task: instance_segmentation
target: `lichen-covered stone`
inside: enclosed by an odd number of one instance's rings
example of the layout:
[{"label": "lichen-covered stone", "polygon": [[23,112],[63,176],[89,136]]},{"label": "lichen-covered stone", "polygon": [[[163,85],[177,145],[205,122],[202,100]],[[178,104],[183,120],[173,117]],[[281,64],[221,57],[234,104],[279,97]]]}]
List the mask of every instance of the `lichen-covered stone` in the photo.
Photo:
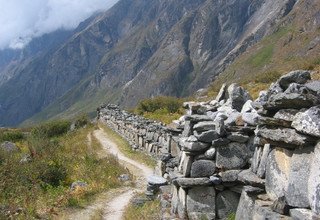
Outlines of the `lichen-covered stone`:
[{"label": "lichen-covered stone", "polygon": [[236,212],[237,211],[238,203],[239,205],[240,195],[237,193],[233,192],[229,190],[225,190],[217,194],[216,205],[217,217],[221,219],[225,219],[226,218],[231,214]]},{"label": "lichen-covered stone", "polygon": [[312,107],[306,111],[304,112],[297,113],[292,123],[292,127],[293,127],[298,131],[302,133],[308,134],[316,137],[320,137],[320,105],[318,106],[316,106]]},{"label": "lichen-covered stone", "polygon": [[191,168],[190,176],[194,178],[203,177],[208,177],[214,174],[214,173],[216,169],[215,162],[210,160],[200,160],[193,162]]},{"label": "lichen-covered stone", "polygon": [[247,164],[249,158],[248,157],[248,150],[246,145],[240,143],[232,142],[225,146],[224,146],[217,148],[216,159],[216,167],[221,168],[229,170],[234,169],[239,169],[243,167]]},{"label": "lichen-covered stone", "polygon": [[320,164],[320,141],[316,146],[314,152],[314,158],[312,163],[311,166],[310,174],[308,182],[308,193],[309,203],[312,210],[315,214],[320,215],[320,168],[319,170]]}]

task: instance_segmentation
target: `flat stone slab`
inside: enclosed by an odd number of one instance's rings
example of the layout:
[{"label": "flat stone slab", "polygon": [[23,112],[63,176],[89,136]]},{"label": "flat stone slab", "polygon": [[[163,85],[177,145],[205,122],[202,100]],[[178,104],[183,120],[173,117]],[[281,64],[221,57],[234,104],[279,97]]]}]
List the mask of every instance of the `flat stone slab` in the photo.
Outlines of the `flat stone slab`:
[{"label": "flat stone slab", "polygon": [[160,186],[165,185],[167,184],[167,180],[165,178],[158,176],[151,175],[153,176],[148,176],[147,178],[147,182],[151,185],[156,185]]},{"label": "flat stone slab", "polygon": [[174,185],[179,186],[185,188],[189,188],[197,186],[212,186],[213,184],[210,180],[209,178],[177,178],[172,181]]}]

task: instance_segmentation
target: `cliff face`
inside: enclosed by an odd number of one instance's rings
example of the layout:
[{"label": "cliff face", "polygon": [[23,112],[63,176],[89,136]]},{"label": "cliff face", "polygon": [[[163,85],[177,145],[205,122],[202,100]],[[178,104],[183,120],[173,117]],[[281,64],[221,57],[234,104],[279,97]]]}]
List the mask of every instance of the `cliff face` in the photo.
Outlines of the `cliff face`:
[{"label": "cliff face", "polygon": [[253,44],[259,41],[266,35],[273,32],[273,27],[293,9],[296,0],[266,0],[262,1],[254,0],[245,0],[241,1],[231,0],[224,1],[216,0],[173,0],[169,1],[121,0],[111,9],[90,19],[79,26],[68,39],[58,46],[22,65],[17,64],[18,68],[9,80],[0,85],[0,125],[13,125],[18,124],[34,115],[32,121],[42,120],[64,114],[71,115],[78,111],[92,111],[97,104],[106,101],[112,101],[127,107],[132,107],[141,99],[152,96],[163,95],[186,96],[205,86],[240,54]]}]

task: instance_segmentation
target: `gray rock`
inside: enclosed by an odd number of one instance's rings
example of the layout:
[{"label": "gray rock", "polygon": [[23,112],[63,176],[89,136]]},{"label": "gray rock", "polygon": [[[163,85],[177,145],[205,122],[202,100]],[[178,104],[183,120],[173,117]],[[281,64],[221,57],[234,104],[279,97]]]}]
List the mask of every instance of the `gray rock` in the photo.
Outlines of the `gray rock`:
[{"label": "gray rock", "polygon": [[173,184],[177,186],[179,186],[185,188],[191,188],[197,186],[209,186],[213,185],[209,178],[185,178],[181,177],[183,178],[177,178],[172,181]]},{"label": "gray rock", "polygon": [[241,111],[244,104],[249,100],[251,100],[251,97],[247,91],[241,87],[236,84],[231,84],[228,88],[228,95],[229,97],[228,102],[230,102],[232,108],[235,109],[239,112]]},{"label": "gray rock", "polygon": [[269,97],[276,94],[283,93],[285,89],[282,89],[279,83],[280,82],[274,82],[276,83],[272,83],[269,88],[267,92],[267,97],[265,98],[269,99]]},{"label": "gray rock", "polygon": [[205,115],[186,115],[185,117],[185,121],[190,121],[195,123],[203,121],[212,121],[212,120],[209,116]]},{"label": "gray rock", "polygon": [[220,172],[219,175],[221,176],[221,180],[224,182],[233,182],[237,181],[238,177],[238,174],[242,171],[240,170],[227,170],[229,171]]},{"label": "gray rock", "polygon": [[209,148],[210,145],[207,143],[199,142],[197,139],[197,138],[191,136],[188,138],[180,138],[179,143],[181,147],[182,150],[189,152],[195,152],[204,151]]},{"label": "gray rock", "polygon": [[226,170],[235,169],[239,169],[243,167],[247,164],[249,158],[248,157],[248,150],[245,144],[235,143],[237,142],[234,142],[230,143],[226,146],[224,146],[217,148],[216,159],[216,166],[219,168],[228,169]]},{"label": "gray rock", "polygon": [[294,208],[296,209],[290,209],[290,215],[292,218],[292,220],[311,220],[311,219],[313,220],[320,219],[319,216],[317,219],[317,217],[313,215],[312,211],[308,209],[298,208]]},{"label": "gray rock", "polygon": [[2,143],[0,147],[0,149],[5,151],[6,152],[18,152],[19,150],[19,149],[15,144],[11,142],[6,141]]},{"label": "gray rock", "polygon": [[257,171],[257,176],[261,178],[264,178],[265,177],[266,167],[268,156],[270,152],[271,148],[270,144],[265,144],[263,148],[263,150],[261,156],[259,165]]},{"label": "gray rock", "polygon": [[308,186],[305,181],[309,178],[310,172],[311,161],[313,160],[313,147],[308,147],[301,149],[296,149],[293,153],[293,155],[291,159],[289,175],[288,182],[288,187],[285,193],[286,200],[290,206],[296,207],[305,208],[309,207],[308,192]]},{"label": "gray rock", "polygon": [[290,84],[293,83],[303,84],[307,82],[309,80],[311,80],[311,75],[309,71],[301,70],[297,70],[295,71],[289,72],[289,73],[283,76],[278,80],[279,84],[284,90],[289,87]]},{"label": "gray rock", "polygon": [[294,116],[299,112],[299,110],[293,109],[282,109],[278,111],[274,116],[275,119],[279,119],[288,121],[292,121],[294,120]]},{"label": "gray rock", "polygon": [[147,179],[148,184],[153,185],[160,186],[165,185],[167,184],[167,180],[162,177],[158,176],[157,176],[151,175],[153,176],[148,176]]},{"label": "gray rock", "polygon": [[215,148],[211,148],[209,149],[204,153],[206,154],[204,154],[207,159],[214,159],[216,154],[216,149]]},{"label": "gray rock", "polygon": [[178,191],[178,208],[177,206],[178,212],[178,216],[182,219],[186,219],[187,213],[187,194],[185,190],[183,189],[185,188],[180,187]]},{"label": "gray rock", "polygon": [[220,139],[213,140],[212,143],[212,147],[216,148],[225,146],[229,144],[230,142],[231,141],[225,138],[218,138]]},{"label": "gray rock", "polygon": [[252,215],[254,207],[255,199],[256,201],[256,196],[250,195],[248,193],[245,188],[242,191],[238,207],[237,206],[236,216],[235,220],[252,220]]},{"label": "gray rock", "polygon": [[188,219],[192,220],[205,219],[215,219],[215,204],[216,196],[215,189],[212,187],[195,187],[188,190],[187,200],[188,214]]},{"label": "gray rock", "polygon": [[311,90],[319,95],[320,93],[320,82],[318,79],[317,81],[315,80],[316,81],[312,81],[310,82],[305,84],[306,87],[310,90]]},{"label": "gray rock", "polygon": [[81,181],[76,181],[72,183],[70,187],[70,188],[72,191],[83,188],[85,188],[89,185],[85,182]]},{"label": "gray rock", "polygon": [[211,178],[209,178],[211,182],[215,185],[220,185],[222,182],[221,178],[215,175],[211,176],[209,177]]},{"label": "gray rock", "polygon": [[266,184],[265,182],[266,191],[268,195],[272,200],[276,200],[276,199],[285,195],[285,192],[288,188],[288,181],[289,177],[291,160],[292,154],[293,152],[289,150],[281,148],[275,148],[269,153],[266,169]]},{"label": "gray rock", "polygon": [[226,84],[223,84],[220,89],[218,94],[215,99],[217,102],[221,102],[220,101],[225,99],[227,87]]},{"label": "gray rock", "polygon": [[183,137],[187,137],[189,136],[193,133],[193,129],[192,129],[194,124],[195,123],[193,123],[190,121],[185,121],[184,128],[183,133],[182,131],[182,135]]},{"label": "gray rock", "polygon": [[320,215],[320,168],[319,170],[320,164],[320,141],[316,146],[314,152],[314,158],[311,167],[308,183],[308,193],[309,203],[312,210],[316,215]]},{"label": "gray rock", "polygon": [[236,122],[241,115],[240,113],[236,111],[233,111],[228,114],[228,118],[224,121],[224,124],[227,126],[232,126],[236,125]]},{"label": "gray rock", "polygon": [[198,132],[202,132],[211,130],[215,130],[218,127],[216,122],[211,121],[207,121],[205,122],[198,122],[198,123],[194,125],[194,130],[196,130]]},{"label": "gray rock", "polygon": [[291,148],[301,147],[313,145],[314,144],[316,140],[311,137],[297,133],[294,129],[285,128],[281,129],[273,129],[261,128],[256,131],[257,136],[261,137],[265,139],[271,144],[278,146],[280,145],[281,146]]},{"label": "gray rock", "polygon": [[257,173],[258,168],[260,163],[260,159],[262,155],[263,148],[261,146],[257,146],[256,148],[253,156],[252,159],[251,167],[250,167],[252,172],[255,173]]},{"label": "gray rock", "polygon": [[227,136],[228,139],[233,142],[244,143],[248,141],[249,140],[249,136],[241,134],[242,133],[232,132],[231,134]]},{"label": "gray rock", "polygon": [[269,201],[256,200],[255,203],[252,214],[252,219],[254,220],[259,219],[263,220],[267,219],[270,220],[290,220],[290,217],[274,212],[270,207],[270,205],[273,203]]},{"label": "gray rock", "polygon": [[255,111],[251,104],[252,104],[252,100],[248,100],[243,106],[241,110],[241,113],[243,113]]},{"label": "gray rock", "polygon": [[229,215],[236,212],[239,203],[240,197],[240,195],[236,193],[229,190],[227,190],[217,194],[216,207],[217,213],[217,217],[220,219],[227,219]]},{"label": "gray rock", "polygon": [[121,181],[125,182],[130,180],[130,175],[128,174],[121,174],[118,179]]},{"label": "gray rock", "polygon": [[254,126],[258,125],[259,119],[261,117],[258,113],[254,112],[249,112],[251,113],[242,113],[241,118],[242,116],[242,119],[246,124]]},{"label": "gray rock", "polygon": [[269,117],[260,117],[258,123],[258,125],[266,125],[274,127],[282,127],[291,128],[291,121],[281,120],[283,119],[277,119]]},{"label": "gray rock", "polygon": [[181,155],[180,161],[179,165],[178,170],[182,175],[186,177],[190,176],[190,172],[192,163],[193,161],[193,157],[191,156],[186,154],[186,152],[182,152]]},{"label": "gray rock", "polygon": [[308,134],[316,137],[320,137],[320,106],[316,106],[312,107],[306,111],[301,113],[296,114],[292,123],[292,127],[293,127],[298,131],[302,133]]},{"label": "gray rock", "polygon": [[191,168],[190,176],[194,178],[201,177],[208,177],[214,174],[215,170],[216,170],[215,163],[215,162],[208,160],[199,160],[194,162],[193,161]]},{"label": "gray rock", "polygon": [[194,133],[194,135],[199,141],[207,143],[211,143],[214,140],[218,138],[219,138],[219,136],[217,132],[213,130],[209,130],[211,131],[207,131],[200,133],[199,134],[196,130]]},{"label": "gray rock", "polygon": [[265,180],[260,178],[249,169],[248,170],[244,170],[238,174],[238,181],[245,183],[243,184],[248,184],[252,186],[264,187],[265,183]]},{"label": "gray rock", "polygon": [[285,215],[289,214],[289,208],[290,208],[286,201],[285,197],[284,196],[279,198],[274,201],[271,207],[272,210],[280,214]]}]

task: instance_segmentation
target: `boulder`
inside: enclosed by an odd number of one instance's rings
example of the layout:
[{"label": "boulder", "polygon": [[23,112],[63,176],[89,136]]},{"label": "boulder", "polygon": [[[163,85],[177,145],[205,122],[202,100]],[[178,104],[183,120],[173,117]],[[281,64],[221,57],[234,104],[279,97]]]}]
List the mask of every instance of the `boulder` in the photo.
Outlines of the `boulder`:
[{"label": "boulder", "polygon": [[259,128],[256,133],[256,135],[265,139],[271,144],[285,147],[290,148],[302,147],[307,146],[314,145],[316,141],[314,138],[301,134],[297,133],[294,129],[285,128],[279,129],[275,129]]},{"label": "boulder", "polygon": [[316,215],[320,215],[320,168],[319,170],[320,164],[320,141],[316,146],[314,152],[314,158],[312,163],[309,177],[308,182],[308,197],[310,206],[312,210]]},{"label": "boulder", "polygon": [[210,160],[199,160],[194,162],[193,161],[191,168],[190,176],[194,178],[201,177],[208,177],[214,174],[214,173],[216,169],[215,164],[216,163]]},{"label": "boulder", "polygon": [[179,140],[179,144],[181,147],[181,149],[187,152],[195,152],[204,151],[209,148],[210,145],[207,143],[199,142],[197,138],[193,136],[191,136],[187,138],[180,138]]},{"label": "boulder", "polygon": [[236,193],[229,190],[227,190],[217,194],[216,204],[217,216],[220,219],[226,219],[230,216],[229,215],[236,212],[239,203],[240,197],[240,195]]},{"label": "boulder", "polygon": [[314,219],[312,220],[320,219],[320,217],[318,217],[314,216],[311,210],[310,209],[296,208],[294,209],[290,209],[290,216],[292,219],[293,220],[307,220]]},{"label": "boulder", "polygon": [[299,112],[299,110],[293,109],[282,109],[278,111],[274,116],[275,119],[279,119],[289,121],[293,122],[292,121],[294,120],[294,116]]},{"label": "boulder", "polygon": [[292,154],[293,152],[289,150],[281,148],[274,148],[270,153],[268,157],[266,168],[266,174],[265,185],[266,191],[268,195],[272,200],[276,200],[276,199],[285,195],[285,192],[288,188],[288,181],[289,177],[291,160]]},{"label": "boulder", "polygon": [[219,137],[218,133],[214,130],[210,130],[208,131],[204,131],[206,132],[199,133],[196,131],[195,130],[194,135],[199,141],[207,143],[211,143],[214,140],[218,138],[219,138]]},{"label": "boulder", "polygon": [[298,131],[302,133],[308,134],[316,137],[320,137],[320,105],[312,107],[306,111],[305,112],[301,112],[296,114],[292,123],[292,127],[293,127]]},{"label": "boulder", "polygon": [[228,88],[228,94],[229,98],[228,101],[233,109],[237,110],[239,112],[241,111],[244,104],[249,100],[251,100],[251,97],[247,91],[241,87],[236,84],[231,84]]},{"label": "boulder", "polygon": [[187,200],[188,214],[188,219],[192,220],[205,219],[215,219],[215,210],[216,204],[215,206],[216,194],[215,189],[212,187],[195,187],[188,190]]},{"label": "boulder", "polygon": [[285,192],[285,196],[286,200],[290,206],[296,207],[305,208],[309,207],[308,194],[308,186],[305,181],[309,178],[310,172],[311,162],[313,159],[313,153],[314,147],[308,147],[301,149],[296,149],[293,153],[293,155],[291,159],[289,175],[288,182],[288,187]]},{"label": "boulder", "polygon": [[11,142],[6,141],[4,142],[0,145],[0,149],[6,152],[18,152],[19,150],[19,149],[15,144]]},{"label": "boulder", "polygon": [[179,186],[185,188],[191,188],[197,186],[209,186],[213,185],[209,178],[185,178],[181,177],[183,178],[177,178],[172,181],[173,184],[177,186]]},{"label": "boulder", "polygon": [[278,82],[282,89],[287,89],[291,83],[295,83],[302,84],[306,83],[309,80],[311,80],[311,75],[309,71],[301,70],[297,70],[295,71],[289,72],[289,73],[281,77],[278,81]]},{"label": "boulder", "polygon": [[218,168],[230,170],[231,169],[239,169],[243,167],[247,164],[249,158],[248,157],[248,150],[245,144],[238,143],[234,142],[230,142],[227,146],[224,146],[217,148],[216,159],[216,165]]}]

